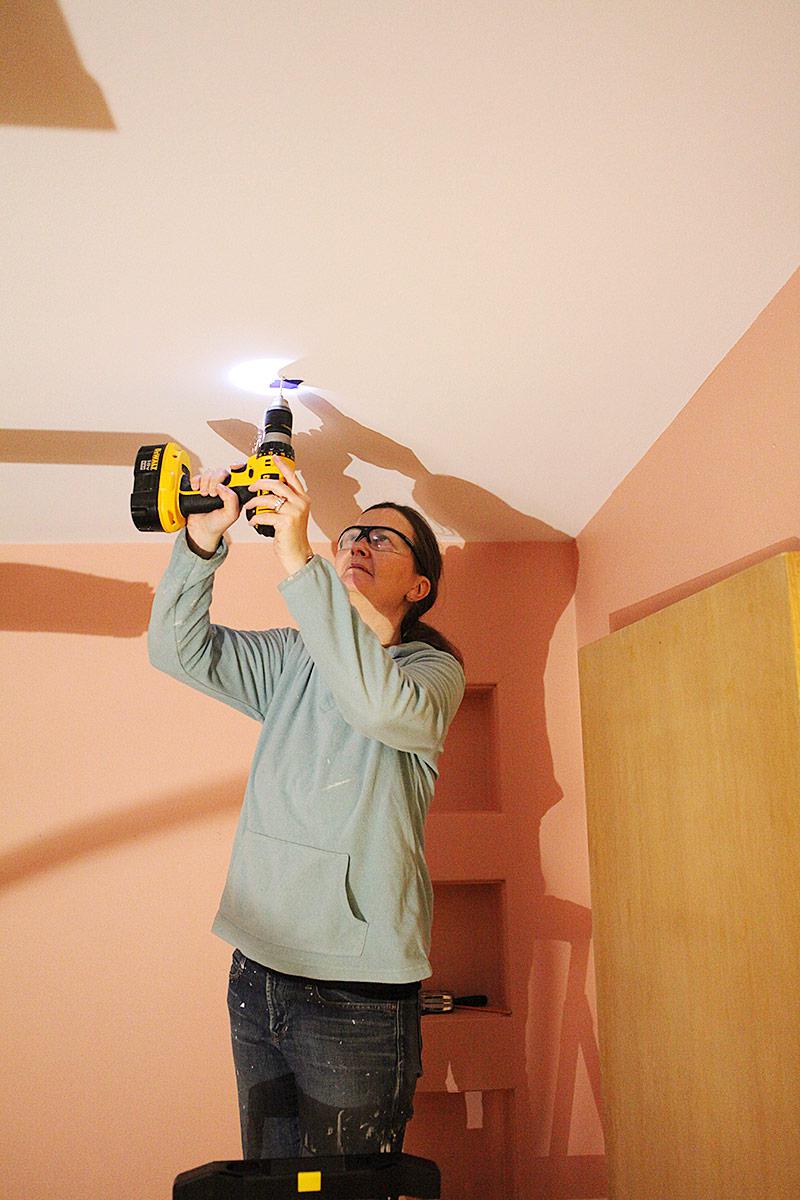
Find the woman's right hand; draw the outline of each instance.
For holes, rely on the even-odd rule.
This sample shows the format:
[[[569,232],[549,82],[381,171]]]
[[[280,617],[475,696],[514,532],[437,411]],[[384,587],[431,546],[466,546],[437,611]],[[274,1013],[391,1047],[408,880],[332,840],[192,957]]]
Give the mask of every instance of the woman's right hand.
[[[192,541],[204,551],[213,552],[217,549],[224,533],[238,518],[240,513],[240,501],[235,493],[221,481],[230,476],[231,472],[242,469],[245,464],[239,463],[227,468],[220,468],[212,470],[203,469],[199,474],[192,476],[190,481],[192,489],[203,495],[218,496],[223,500],[223,507],[207,513],[190,514],[187,519],[187,529]]]

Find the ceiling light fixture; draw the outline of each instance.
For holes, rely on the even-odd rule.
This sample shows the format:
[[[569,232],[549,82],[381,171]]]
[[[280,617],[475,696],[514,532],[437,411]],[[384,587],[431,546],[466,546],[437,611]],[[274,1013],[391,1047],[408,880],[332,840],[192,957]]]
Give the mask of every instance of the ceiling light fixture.
[[[301,380],[285,380],[280,372],[296,360],[289,358],[281,359],[263,358],[241,362],[230,369],[227,376],[229,383],[241,390],[252,394],[264,396],[271,394],[273,389],[279,389],[282,382],[284,388],[297,388]]]

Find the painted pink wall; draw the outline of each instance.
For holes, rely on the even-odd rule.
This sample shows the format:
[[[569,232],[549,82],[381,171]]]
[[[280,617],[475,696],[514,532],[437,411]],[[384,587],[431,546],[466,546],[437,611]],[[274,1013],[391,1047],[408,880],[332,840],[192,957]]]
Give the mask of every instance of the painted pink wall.
[[[5,1083],[0,1138],[0,1193],[9,1200],[49,1200],[56,1181],[63,1200],[114,1195],[119,1200],[163,1200],[179,1170],[240,1153],[225,999],[230,949],[208,932],[222,886],[257,724],[152,670],[147,660],[144,634],[152,593],[171,548],[143,537],[140,545],[6,546],[0,554],[0,628],[6,666],[4,783],[7,800],[0,849],[0,902],[8,965],[1,983],[0,1041]],[[602,1195],[603,1148],[594,1095],[598,1087],[589,942],[589,890],[582,801],[573,596],[577,567],[574,543],[475,544],[447,550],[445,594],[433,616],[466,653],[468,682],[493,687],[496,698],[497,804],[505,848],[485,847],[504,877],[505,913],[497,956],[505,971],[497,996],[512,1011],[502,1039],[509,1062],[482,1065],[503,1082],[482,1096],[481,1128],[468,1120],[470,1057],[488,1054],[486,1046],[452,1036],[450,1084],[432,1031],[428,1037],[435,1091],[422,1094],[406,1145],[450,1164],[447,1200],[483,1200],[504,1161],[517,1171],[520,1200],[551,1196]],[[238,543],[217,579],[214,618],[244,628],[289,623],[271,554],[260,544]],[[463,892],[442,899],[439,969],[446,973]],[[439,825],[430,847],[441,868],[454,858]],[[458,791],[457,769],[451,767],[450,802]],[[462,934],[462,963],[469,964],[470,943]]]
[[[577,537],[580,565],[576,595],[578,647],[762,559],[800,544],[800,270],[794,274]]]

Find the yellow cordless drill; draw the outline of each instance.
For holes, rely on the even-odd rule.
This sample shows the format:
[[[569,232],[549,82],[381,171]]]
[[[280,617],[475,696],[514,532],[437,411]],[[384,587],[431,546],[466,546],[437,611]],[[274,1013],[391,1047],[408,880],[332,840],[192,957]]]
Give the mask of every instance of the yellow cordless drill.
[[[219,496],[205,496],[191,489],[189,455],[178,443],[169,443],[141,446],[136,457],[130,507],[133,522],[139,531],[176,532],[184,526],[189,515],[209,512],[224,506]],[[222,482],[236,493],[241,504],[252,497],[250,484],[264,480],[264,490],[268,491],[269,481],[284,481],[277,455],[294,462],[295,457],[292,445],[292,414],[281,388],[279,397],[266,409],[254,452],[242,467],[230,473]],[[259,525],[256,532],[267,537],[274,536],[274,526]],[[297,386],[301,380],[285,380],[287,386]],[[258,514],[269,512],[269,507],[255,509]]]

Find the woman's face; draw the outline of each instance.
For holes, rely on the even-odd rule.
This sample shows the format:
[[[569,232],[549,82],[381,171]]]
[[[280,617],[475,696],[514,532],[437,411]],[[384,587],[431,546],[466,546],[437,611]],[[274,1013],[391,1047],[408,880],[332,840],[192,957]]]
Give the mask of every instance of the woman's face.
[[[395,612],[404,605],[421,599],[430,592],[430,581],[419,573],[415,557],[409,547],[398,538],[391,539],[394,549],[378,550],[363,535],[357,542],[337,552],[335,563],[337,573],[349,591],[356,591],[369,600],[376,609],[388,615]],[[354,523],[375,526],[384,526],[402,533],[414,543],[414,528],[404,515],[391,508],[375,508],[363,513]]]

